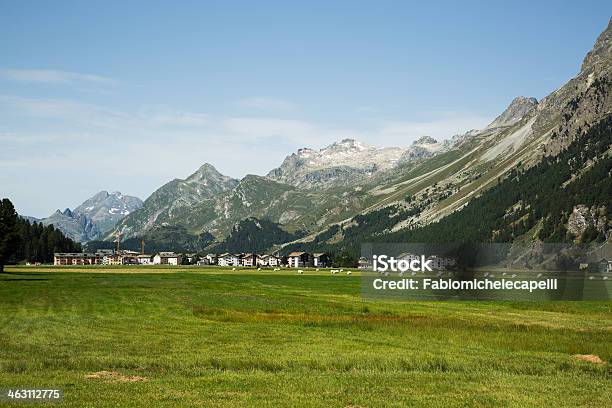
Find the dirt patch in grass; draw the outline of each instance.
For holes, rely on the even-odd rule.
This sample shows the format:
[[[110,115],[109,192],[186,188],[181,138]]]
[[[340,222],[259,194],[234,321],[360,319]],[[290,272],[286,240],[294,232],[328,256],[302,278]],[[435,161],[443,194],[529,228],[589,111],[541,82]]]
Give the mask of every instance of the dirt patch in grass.
[[[605,360],[604,362],[600,357],[596,355],[577,354],[573,356],[573,357],[579,360],[585,361],[597,364],[605,364]]]
[[[107,382],[134,382],[147,381],[147,377],[135,376],[126,376],[114,371],[100,371],[89,374],[85,375],[85,379],[99,379],[103,380]]]

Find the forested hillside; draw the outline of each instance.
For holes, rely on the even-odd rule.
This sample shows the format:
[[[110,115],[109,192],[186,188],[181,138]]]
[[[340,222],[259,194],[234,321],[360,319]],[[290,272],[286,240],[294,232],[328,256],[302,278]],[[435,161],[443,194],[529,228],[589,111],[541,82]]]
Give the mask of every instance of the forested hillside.
[[[140,252],[142,240],[144,240],[145,246],[145,253],[150,254],[165,251],[175,251],[185,253],[197,252],[210,245],[214,238],[211,234],[204,232],[198,235],[191,235],[183,226],[170,226],[163,225],[147,231],[143,236],[129,238],[121,241],[120,249],[136,251]],[[106,240],[89,241],[84,247],[89,251],[94,251],[100,249],[116,249],[116,241]]]
[[[0,273],[3,269],[3,265],[22,262],[52,262],[54,252],[76,252],[81,250],[81,246],[65,236],[62,232],[50,225],[45,227],[42,223],[33,222],[18,216],[12,203],[9,199],[1,199],[0,204]]]
[[[265,219],[261,220],[253,218],[248,218],[234,225],[230,234],[222,243],[211,248],[212,252],[263,252],[276,244],[278,244],[296,239],[302,235],[299,232],[294,234],[288,232],[279,227],[277,224]]]
[[[52,225],[45,226],[41,223],[36,222],[32,223],[22,218],[17,218],[17,244],[16,249],[10,261],[16,263],[24,261],[46,263],[53,262],[53,254],[56,252],[81,252],[81,245],[68,238],[59,230]]]

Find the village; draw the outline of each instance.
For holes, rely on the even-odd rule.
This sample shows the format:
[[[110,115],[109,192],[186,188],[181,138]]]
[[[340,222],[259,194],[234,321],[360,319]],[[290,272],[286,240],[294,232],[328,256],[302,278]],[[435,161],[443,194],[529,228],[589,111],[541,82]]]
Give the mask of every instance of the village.
[[[267,267],[278,268],[282,267],[297,268],[309,267],[326,268],[331,266],[331,259],[327,253],[290,252],[286,257],[273,254],[241,253],[233,253],[209,254],[202,256],[195,254],[180,254],[173,252],[159,252],[155,254],[146,254],[128,250],[120,250],[105,249],[94,252],[66,253],[54,253],[54,266],[81,265],[183,265],[237,267]]]
[[[54,266],[103,265],[160,265],[177,266],[181,265],[212,266],[240,268],[315,268],[350,267],[355,265],[332,265],[332,260],[329,254],[322,252],[292,252],[285,256],[281,256],[277,254],[235,253],[208,254],[203,256],[196,254],[181,254],[173,252],[160,252],[153,254],[145,254],[140,252],[127,250],[100,249],[94,252],[64,253],[54,253]],[[428,258],[432,269],[440,271],[451,269],[457,264],[455,259],[433,255]],[[594,263],[592,269],[599,272],[606,273],[612,273],[612,260],[603,259]],[[375,270],[372,260],[360,257],[356,265],[359,270]],[[402,253],[395,259],[404,261],[409,263],[420,258],[416,255],[411,253]],[[589,267],[589,263],[580,263],[579,270],[585,270]]]
[[[64,253],[54,253],[54,266],[81,265],[168,265],[172,266],[185,265],[232,267],[256,268],[309,268],[349,267],[354,265],[332,265],[332,260],[330,255],[324,252],[292,252],[285,256],[277,254],[258,254],[253,252],[241,253],[224,253],[218,254],[210,253],[206,255],[190,254],[181,254],[173,252],[160,252],[153,254],[145,254],[144,251],[139,252],[127,250],[100,249],[94,252]],[[431,263],[434,269],[443,270],[455,263],[454,259],[432,256]],[[358,269],[374,270],[372,260],[360,257],[356,265]],[[409,262],[420,258],[416,255],[411,253],[403,253],[397,259]]]

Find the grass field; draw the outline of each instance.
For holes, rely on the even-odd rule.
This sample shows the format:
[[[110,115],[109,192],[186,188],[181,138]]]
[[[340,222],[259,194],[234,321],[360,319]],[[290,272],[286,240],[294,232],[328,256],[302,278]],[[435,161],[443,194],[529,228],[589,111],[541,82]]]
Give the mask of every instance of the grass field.
[[[55,387],[64,390],[64,400],[51,406],[171,406],[231,407],[244,406],[388,407],[393,406],[612,406],[612,382],[610,364],[578,360],[576,354],[595,354],[606,362],[612,361],[612,302],[549,302],[545,303],[473,302],[366,302],[361,299],[359,276],[309,272],[301,276],[289,271],[232,271],[209,268],[96,268],[10,267],[0,277],[0,387],[36,388]]]

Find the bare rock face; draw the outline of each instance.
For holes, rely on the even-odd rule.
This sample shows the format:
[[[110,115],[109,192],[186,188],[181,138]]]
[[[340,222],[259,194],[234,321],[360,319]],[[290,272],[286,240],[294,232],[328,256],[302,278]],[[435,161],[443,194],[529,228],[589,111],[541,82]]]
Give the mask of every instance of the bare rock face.
[[[588,52],[583,61],[581,68],[581,72],[592,71],[597,71],[610,70],[610,57],[612,53],[612,19],[611,17],[607,29],[602,32],[598,38],[592,50]]]
[[[497,117],[487,128],[495,128],[509,126],[513,125],[525,117],[537,106],[538,102],[536,98],[520,96],[515,98],[502,114]]]
[[[553,131],[550,142],[545,147],[545,154],[554,156],[574,141],[577,135],[583,134],[602,117],[612,112],[612,78],[607,74],[599,77],[591,82],[585,90],[578,93],[564,108],[561,112],[560,119],[560,123]]]
[[[436,139],[430,136],[425,135],[425,136],[420,137],[420,138],[413,142],[413,145],[430,145],[437,144],[438,142]]]
[[[545,147],[544,155],[556,155],[573,141],[577,135],[585,132],[600,119],[604,116],[612,112],[612,19],[607,27],[598,38],[593,48],[585,57],[578,75],[554,92],[542,100],[538,107],[539,116],[533,128],[537,131],[552,131],[551,141]]]
[[[139,198],[126,195],[119,192],[108,193],[107,191],[101,191],[84,202],[73,210],[67,208],[63,211],[58,210],[49,217],[39,220],[45,225],[52,225],[63,232],[66,236],[77,242],[86,242],[92,240],[101,238],[104,233],[114,227],[117,222],[132,212],[138,209],[142,206],[142,202]]]
[[[408,162],[431,157],[447,149],[447,145],[439,143],[436,139],[430,136],[423,136],[416,140],[405,150],[400,159],[400,162]]]
[[[117,191],[110,193],[106,191],[101,191],[73,210],[74,214],[83,215],[92,220],[97,226],[101,232],[105,232],[113,228],[119,220],[142,207],[143,203],[139,198],[123,194]]]
[[[386,147],[382,148],[371,146],[353,139],[345,139],[319,150],[304,148],[286,157],[281,166],[269,172],[267,177],[279,182],[302,187],[314,187],[323,183],[328,184],[349,182],[355,179],[370,175],[378,171],[392,168],[397,164],[405,149],[397,147]]]
[[[273,180],[291,185],[305,188],[348,184],[363,181],[364,177],[369,177],[379,172],[391,169],[402,163],[430,157],[445,150],[448,146],[429,136],[423,136],[407,147],[376,147],[351,139],[345,139],[319,150],[303,148],[285,158],[281,166],[269,172],[267,176]]]
[[[585,205],[578,205],[574,207],[572,212],[569,217],[567,228],[569,232],[578,237],[582,235],[588,227],[594,227],[599,232],[607,233],[608,227],[608,220],[606,216],[606,211],[605,207],[589,207]]]
[[[101,236],[101,232],[97,225],[89,218],[83,214],[77,214],[67,208],[63,212],[58,210],[50,216],[41,220],[43,226],[52,225],[66,236],[76,242],[86,242],[90,240],[96,239]]]

